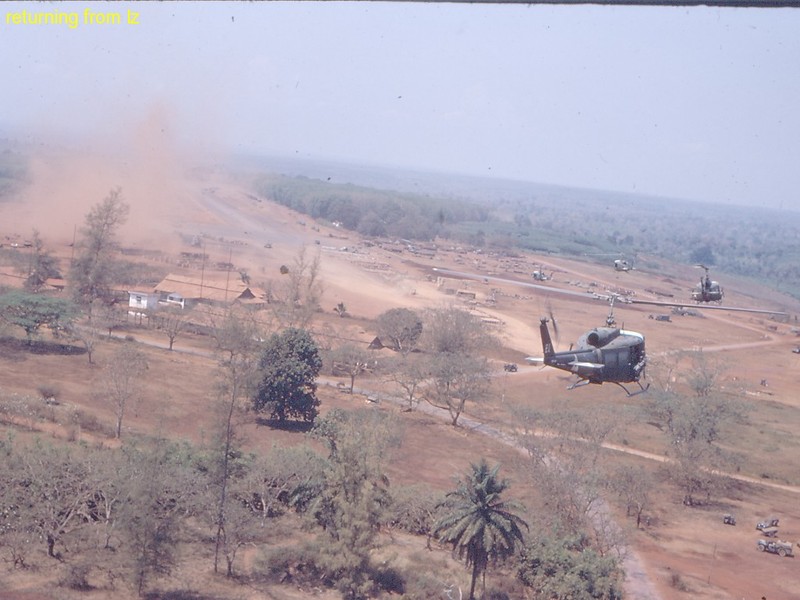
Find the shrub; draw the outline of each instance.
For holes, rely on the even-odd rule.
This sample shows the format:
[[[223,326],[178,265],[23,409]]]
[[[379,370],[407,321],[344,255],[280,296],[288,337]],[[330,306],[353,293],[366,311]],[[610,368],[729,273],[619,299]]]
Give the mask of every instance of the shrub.
[[[61,393],[59,388],[57,386],[50,384],[42,384],[37,387],[37,390],[43,399],[48,403],[52,403],[57,404]]]

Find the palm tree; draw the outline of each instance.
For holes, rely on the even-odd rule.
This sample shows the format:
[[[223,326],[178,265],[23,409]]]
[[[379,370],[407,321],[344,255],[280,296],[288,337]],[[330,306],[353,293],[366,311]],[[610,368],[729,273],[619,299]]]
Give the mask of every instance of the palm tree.
[[[459,481],[457,490],[449,493],[442,505],[448,510],[437,522],[434,528],[434,534],[441,542],[453,544],[453,549],[472,571],[469,600],[474,600],[475,585],[479,576],[483,575],[485,588],[485,572],[488,564],[511,556],[523,540],[522,525],[527,529],[527,523],[513,512],[522,509],[517,503],[504,501],[500,496],[509,486],[508,480],[498,480],[499,464],[491,469],[483,458],[478,465],[472,464],[470,473],[463,479]]]

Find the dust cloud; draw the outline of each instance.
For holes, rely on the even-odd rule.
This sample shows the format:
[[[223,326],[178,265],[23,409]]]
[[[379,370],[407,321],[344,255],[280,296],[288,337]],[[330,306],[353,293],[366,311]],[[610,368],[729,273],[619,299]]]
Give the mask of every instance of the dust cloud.
[[[179,244],[175,225],[183,221],[192,208],[204,183],[196,170],[189,171],[201,161],[208,160],[209,153],[199,154],[180,149],[171,123],[176,119],[166,104],[156,104],[143,117],[128,125],[108,127],[103,140],[90,140],[67,147],[40,145],[33,151],[25,150],[30,157],[27,185],[8,201],[0,203],[0,218],[3,234],[29,238],[32,230],[37,229],[45,240],[57,245],[72,243],[76,230],[79,235],[87,213],[92,206],[102,201],[113,188],[121,187],[123,200],[130,206],[129,219],[119,232],[123,243],[168,251]]]

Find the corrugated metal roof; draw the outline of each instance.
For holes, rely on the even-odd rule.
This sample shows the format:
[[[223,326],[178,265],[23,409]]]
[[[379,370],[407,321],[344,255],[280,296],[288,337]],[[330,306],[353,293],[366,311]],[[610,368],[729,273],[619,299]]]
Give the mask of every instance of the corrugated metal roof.
[[[264,290],[247,285],[238,278],[231,277],[229,280],[213,278],[198,278],[173,274],[168,274],[154,289],[159,293],[176,293],[188,299],[201,299],[219,302],[231,302],[235,300],[265,300],[267,294]]]

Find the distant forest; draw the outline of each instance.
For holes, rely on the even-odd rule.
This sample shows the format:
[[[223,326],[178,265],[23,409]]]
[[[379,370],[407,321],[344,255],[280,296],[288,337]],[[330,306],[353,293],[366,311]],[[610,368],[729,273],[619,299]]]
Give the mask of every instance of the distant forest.
[[[266,198],[314,218],[330,223],[338,223],[346,229],[371,237],[388,237],[422,241],[428,241],[440,237],[451,237],[452,226],[467,223],[489,223],[491,208],[474,201],[449,199],[362,187],[350,184],[332,184],[302,176],[269,175],[261,178],[257,185],[258,192]]]
[[[635,262],[640,253],[687,264],[702,263],[722,271],[760,281],[800,298],[800,212],[735,206],[495,180],[463,178],[451,186],[433,186],[431,195],[338,183],[303,176],[265,175],[258,180],[257,191],[265,197],[322,221],[339,222],[341,226],[368,236],[430,241],[438,238],[479,247],[526,250],[572,256],[621,256]]]

